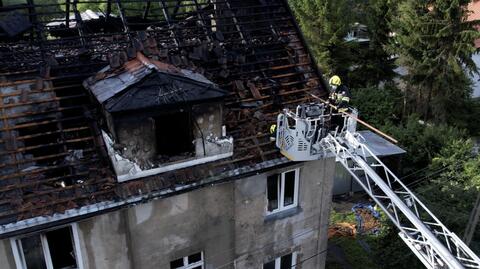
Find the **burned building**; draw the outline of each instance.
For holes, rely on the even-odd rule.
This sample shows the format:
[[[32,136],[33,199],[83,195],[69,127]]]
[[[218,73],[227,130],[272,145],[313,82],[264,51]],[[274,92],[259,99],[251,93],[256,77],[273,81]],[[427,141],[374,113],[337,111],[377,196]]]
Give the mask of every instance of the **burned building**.
[[[306,163],[293,163],[282,157],[270,138],[269,129],[281,109],[312,101],[310,94],[327,95],[327,90],[286,1],[279,0],[135,1],[51,1],[29,0],[12,2],[3,0],[0,4],[0,175],[0,261],[3,268],[229,268],[322,268],[325,260],[326,237],[335,162],[333,158]]]
[[[226,128],[222,124],[223,99],[228,93],[200,74],[147,58],[139,52],[135,58],[116,70],[105,69],[84,81],[84,87],[89,90],[100,105],[107,132],[103,132],[103,138],[118,180],[124,181],[226,158],[233,156],[233,139],[226,136]],[[114,150],[119,148],[121,152]]]

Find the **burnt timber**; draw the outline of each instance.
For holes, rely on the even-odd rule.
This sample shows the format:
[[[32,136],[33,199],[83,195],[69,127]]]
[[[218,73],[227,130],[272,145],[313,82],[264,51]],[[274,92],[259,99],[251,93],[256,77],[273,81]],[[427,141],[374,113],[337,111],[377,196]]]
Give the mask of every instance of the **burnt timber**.
[[[64,212],[68,210],[106,201],[124,201],[141,194],[150,199],[160,191],[194,183],[207,178],[218,180],[231,179],[260,169],[256,164],[280,160],[281,156],[269,139],[268,126],[275,121],[275,114],[284,107],[293,106],[310,100],[308,93],[326,95],[326,86],[314,62],[286,1],[275,0],[176,1],[172,0],[63,1],[56,2],[28,0],[25,4],[7,5],[0,6],[0,21],[23,14],[28,20],[18,19],[10,21],[23,32],[12,31],[12,25],[0,31],[0,118],[0,224],[4,225],[22,220]],[[228,131],[235,139],[234,157],[212,163],[174,171],[125,183],[118,183],[109,164],[98,123],[99,115],[81,82],[107,65],[118,67],[135,57],[137,52],[169,64],[198,72],[229,92],[225,102],[224,121]],[[103,16],[84,16],[81,5],[101,5]],[[218,176],[234,170],[239,171],[223,178]]]

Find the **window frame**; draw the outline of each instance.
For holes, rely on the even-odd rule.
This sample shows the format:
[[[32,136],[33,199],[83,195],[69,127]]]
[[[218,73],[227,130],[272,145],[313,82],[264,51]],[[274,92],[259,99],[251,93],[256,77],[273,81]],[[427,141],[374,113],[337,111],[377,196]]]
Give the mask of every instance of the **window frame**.
[[[27,269],[26,262],[23,249],[21,240],[26,237],[38,235],[40,238],[42,246],[42,251],[45,263],[47,269],[54,269],[46,234],[47,232],[65,228],[70,228],[71,233],[72,245],[74,252],[76,262],[77,266],[77,269],[84,269],[83,260],[80,244],[79,238],[78,227],[77,222],[69,225],[58,227],[54,229],[46,230],[39,233],[31,234],[26,236],[22,236],[11,238],[10,242],[13,253],[15,264],[17,269]]]
[[[183,259],[183,265],[182,267],[172,268],[170,264],[170,269],[191,269],[196,267],[201,266],[201,269],[204,269],[205,264],[204,263],[204,252],[202,251],[200,251],[201,256],[201,260],[195,263],[189,264],[188,263],[188,257],[198,253],[198,252],[193,253],[189,255],[185,256],[181,258],[175,259],[171,261],[170,262],[170,263],[174,261],[179,259]]]
[[[281,267],[281,259],[285,256],[290,255],[292,256],[291,265],[290,269],[295,269],[297,266],[297,253],[295,250],[294,252],[283,255],[278,257],[273,260],[268,261],[267,263],[274,261],[275,261],[275,269],[280,269]],[[262,269],[263,269],[266,263],[264,263],[262,267]]]
[[[266,199],[267,203],[266,208],[266,214],[269,215],[275,214],[283,211],[298,207],[299,190],[300,172],[300,168],[294,168],[277,174],[277,183],[280,179],[280,190],[277,189],[278,201],[278,207],[270,212],[268,208],[269,203],[268,192],[268,183],[267,181]],[[294,191],[293,204],[286,206],[284,206],[285,194],[285,175],[293,171],[295,172],[294,185]],[[266,179],[268,180],[269,175]]]

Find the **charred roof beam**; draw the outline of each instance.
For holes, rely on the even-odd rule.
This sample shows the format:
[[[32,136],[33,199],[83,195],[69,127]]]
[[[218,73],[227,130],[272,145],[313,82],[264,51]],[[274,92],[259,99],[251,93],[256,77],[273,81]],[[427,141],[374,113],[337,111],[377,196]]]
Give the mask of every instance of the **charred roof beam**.
[[[122,5],[121,4],[120,0],[116,0],[116,5],[119,12],[122,23],[124,28],[124,32],[128,34],[127,35],[129,39],[129,41],[133,41],[132,40],[131,34],[129,29],[127,20],[125,14],[125,12]]]
[[[174,27],[172,24],[172,21],[168,11],[168,7],[164,0],[159,0],[160,5],[162,9],[163,14],[168,25],[172,34],[174,41],[177,46],[180,46],[180,42],[179,41],[178,36]]]
[[[231,6],[229,0],[225,0],[225,3],[228,9],[232,16],[232,21],[233,21],[236,28],[238,32],[243,44],[248,44],[248,43],[247,39],[246,39],[242,29],[238,22],[235,12],[233,11]]]
[[[35,9],[35,5],[33,1],[34,0],[27,0],[28,10],[30,22],[34,27],[34,31],[41,50],[41,56],[43,63],[45,62],[44,39],[43,31],[42,31]],[[35,40],[35,38],[32,39]]]
[[[148,0],[143,13],[142,17],[144,20],[147,19],[150,9],[151,5],[151,1],[149,0]]]
[[[179,1],[176,1],[176,6],[175,6],[173,11],[172,13],[172,17],[175,21],[178,12],[180,8],[181,4],[181,0],[177,0]]]
[[[198,16],[203,25],[202,29],[203,28],[205,32],[207,41],[211,41],[211,39],[210,37],[212,36],[211,29],[212,28],[208,27],[206,19],[205,19],[203,10],[200,6],[198,2],[198,0],[193,0],[195,5]]]
[[[87,42],[84,36],[83,20],[82,19],[77,7],[78,0],[74,0],[73,3],[73,9],[78,32],[79,34],[81,44],[83,48],[86,48],[87,44]],[[68,18],[68,14],[67,12],[67,16]]]
[[[107,0],[107,6],[106,15],[106,19],[108,20],[110,16],[112,8],[111,7],[111,0]]]
[[[70,0],[65,0],[65,15],[66,29],[69,29],[70,21]]]

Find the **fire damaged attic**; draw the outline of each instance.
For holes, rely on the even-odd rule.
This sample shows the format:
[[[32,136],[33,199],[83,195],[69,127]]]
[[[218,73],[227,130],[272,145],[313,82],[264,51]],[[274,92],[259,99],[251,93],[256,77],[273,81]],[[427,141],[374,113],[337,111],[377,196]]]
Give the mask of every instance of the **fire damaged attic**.
[[[288,164],[269,138],[269,125],[275,123],[278,110],[311,101],[310,92],[323,97],[327,92],[323,79],[312,58],[286,1],[280,0],[136,1],[29,1],[22,4],[0,5],[0,27],[14,14],[23,18],[10,21],[7,31],[0,33],[0,225],[0,236],[71,218],[90,215],[169,195],[177,191],[205,186]],[[103,13],[103,17],[89,16],[80,16],[88,9]],[[16,22],[20,31],[10,31]],[[112,20],[117,27],[109,27]]]
[[[149,59],[139,52],[136,58],[115,69],[108,67],[86,80],[82,85],[89,90],[101,107],[108,132],[102,135],[119,182],[157,174],[167,171],[218,160],[232,156],[233,152],[233,139],[226,136],[226,128],[222,124],[223,100],[228,93],[200,74],[157,61]]]

